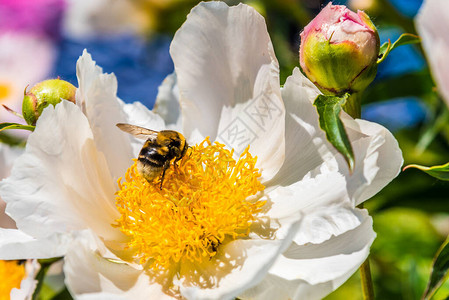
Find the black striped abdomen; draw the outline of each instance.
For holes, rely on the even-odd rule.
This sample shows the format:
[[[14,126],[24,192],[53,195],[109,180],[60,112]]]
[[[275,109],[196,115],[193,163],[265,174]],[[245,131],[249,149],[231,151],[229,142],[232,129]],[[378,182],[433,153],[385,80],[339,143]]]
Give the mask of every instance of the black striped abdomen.
[[[162,173],[164,165],[167,160],[167,155],[168,151],[167,147],[161,146],[155,144],[150,141],[147,141],[142,149],[139,154],[137,162],[137,170],[146,180],[150,182],[156,178]]]

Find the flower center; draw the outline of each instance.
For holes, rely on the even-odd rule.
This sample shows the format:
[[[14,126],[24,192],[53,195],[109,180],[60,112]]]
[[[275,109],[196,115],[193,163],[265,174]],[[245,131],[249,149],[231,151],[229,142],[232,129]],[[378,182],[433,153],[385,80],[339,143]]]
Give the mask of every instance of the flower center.
[[[120,190],[116,194],[116,204],[121,216],[113,226],[119,227],[121,231],[130,237],[127,248],[132,248],[135,252],[134,258],[154,269],[166,269],[173,264],[184,261],[199,262],[210,259],[215,256],[220,245],[234,239],[245,237],[249,234],[251,225],[265,203],[257,197],[247,198],[264,190],[264,186],[259,182],[260,172],[255,166],[258,157],[252,157],[247,148],[240,156],[238,161],[232,158],[233,153],[217,142],[213,144],[207,139],[200,144],[190,148],[178,164],[167,169],[161,190],[159,180],[149,184],[137,171],[135,162],[127,171],[124,183],[120,177],[118,182]]]
[[[10,293],[13,288],[20,288],[21,281],[25,278],[26,273],[25,272],[25,264],[15,260],[9,261],[0,260],[0,299],[10,299]]]
[[[7,98],[10,94],[10,89],[9,85],[0,83],[0,103],[1,101],[1,100]]]

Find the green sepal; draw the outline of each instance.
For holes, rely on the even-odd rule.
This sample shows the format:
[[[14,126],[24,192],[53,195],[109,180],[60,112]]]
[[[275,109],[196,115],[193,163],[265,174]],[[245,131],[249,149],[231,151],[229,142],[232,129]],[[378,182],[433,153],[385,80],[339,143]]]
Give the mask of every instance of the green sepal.
[[[306,75],[320,90],[324,94],[341,96],[347,92],[357,92],[362,91],[374,80],[377,70],[376,57],[377,49],[373,53],[371,60],[368,60],[368,56],[360,51],[358,46],[352,42],[331,43],[330,40],[323,36],[314,36],[307,39],[303,46],[304,48],[304,62],[307,67]]]
[[[379,55],[379,57],[377,61],[378,64],[385,60],[385,59],[389,54],[391,51],[398,47],[403,45],[419,43],[421,41],[419,36],[407,33],[403,33],[392,45],[390,40],[389,40],[383,44],[380,48]]]
[[[413,164],[407,166],[403,168],[403,171],[410,168],[415,168],[420,170],[438,179],[446,181],[449,181],[449,163],[445,163],[447,164],[429,167]]]
[[[316,106],[319,116],[319,121],[320,127],[326,134],[327,139],[343,156],[351,172],[354,170],[355,161],[352,147],[343,124],[340,118],[340,113],[343,107],[350,94],[346,94],[341,97],[334,96],[320,95],[314,100],[314,106]]]
[[[431,298],[441,286],[447,279],[449,274],[449,239],[445,239],[447,240],[442,244],[440,248],[437,252],[434,258],[433,262],[432,269],[427,287],[421,298],[426,300]]]
[[[0,132],[4,130],[11,129],[20,129],[25,130],[34,131],[35,127],[36,126],[30,125],[25,125],[18,123],[0,123]]]

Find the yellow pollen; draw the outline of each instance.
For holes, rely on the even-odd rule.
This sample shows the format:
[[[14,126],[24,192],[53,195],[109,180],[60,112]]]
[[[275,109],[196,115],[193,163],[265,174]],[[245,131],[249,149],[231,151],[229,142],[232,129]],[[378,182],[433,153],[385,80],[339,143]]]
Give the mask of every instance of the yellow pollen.
[[[11,93],[10,88],[8,85],[0,83],[0,102],[3,99],[7,98],[10,94]]]
[[[217,142],[213,144],[207,139],[200,144],[190,148],[176,166],[172,166],[166,171],[162,189],[160,189],[160,181],[156,180],[152,183],[147,182],[137,171],[135,162],[128,170],[124,181],[120,178],[118,182],[120,190],[116,194],[116,204],[121,216],[113,226],[119,227],[130,239],[127,246],[135,251],[135,259],[153,269],[167,269],[174,264],[185,261],[198,262],[211,259],[217,252],[217,248],[228,241],[248,236],[251,225],[265,203],[257,197],[247,198],[265,189],[259,180],[260,172],[255,166],[258,157],[252,157],[247,148],[237,161],[232,157],[233,153]]]
[[[20,264],[17,260],[9,261],[0,260],[0,300],[9,300],[11,291],[14,288],[20,288],[21,281],[25,278],[26,273],[25,272],[25,263]]]

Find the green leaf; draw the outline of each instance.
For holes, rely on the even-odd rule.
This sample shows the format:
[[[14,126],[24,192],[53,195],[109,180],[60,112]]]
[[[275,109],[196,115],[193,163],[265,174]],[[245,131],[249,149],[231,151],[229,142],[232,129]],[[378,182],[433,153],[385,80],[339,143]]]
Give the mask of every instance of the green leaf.
[[[25,130],[34,131],[35,127],[36,126],[30,125],[25,125],[18,123],[0,123],[0,132],[4,130],[11,129],[20,129]]]
[[[392,45],[390,40],[389,40],[383,44],[380,48],[378,61],[377,62],[378,64],[385,60],[385,59],[391,51],[400,46],[410,44],[419,43],[420,41],[420,37],[412,34],[407,33],[403,33]]]
[[[342,97],[321,95],[317,97],[314,104],[317,108],[319,116],[319,121],[321,129],[324,131],[329,142],[342,154],[346,161],[351,172],[354,168],[354,156],[352,148],[343,124],[340,118],[340,114],[342,107],[345,103],[349,95],[347,94]]]
[[[391,44],[392,46],[390,39],[388,39],[388,41],[381,45],[380,49],[377,63],[379,64],[380,63],[386,58],[391,50]]]
[[[24,146],[24,144],[25,140],[23,138],[19,138],[12,135],[8,134],[4,132],[0,132],[0,143],[4,143],[13,146]]]
[[[445,163],[447,164],[429,167],[413,164],[404,167],[403,171],[410,168],[416,168],[438,179],[446,181],[449,181],[449,163]]]
[[[429,281],[426,289],[423,295],[422,299],[430,299],[440,287],[446,280],[448,276],[449,266],[449,239],[447,239],[442,245],[435,256]]]

